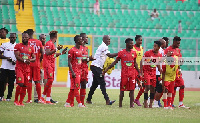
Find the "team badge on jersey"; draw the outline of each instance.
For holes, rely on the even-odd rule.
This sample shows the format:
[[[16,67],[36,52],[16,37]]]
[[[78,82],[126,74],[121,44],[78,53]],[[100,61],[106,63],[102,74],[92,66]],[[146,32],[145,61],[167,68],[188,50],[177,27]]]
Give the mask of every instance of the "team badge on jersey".
[[[132,53],[132,57],[134,57],[134,53]]]
[[[51,78],[52,77],[52,73],[50,73]]]
[[[76,87],[79,87],[79,84],[77,82]]]
[[[20,76],[18,79],[20,82],[22,80]]]
[[[147,83],[146,79],[145,81],[144,79],[144,83]]]

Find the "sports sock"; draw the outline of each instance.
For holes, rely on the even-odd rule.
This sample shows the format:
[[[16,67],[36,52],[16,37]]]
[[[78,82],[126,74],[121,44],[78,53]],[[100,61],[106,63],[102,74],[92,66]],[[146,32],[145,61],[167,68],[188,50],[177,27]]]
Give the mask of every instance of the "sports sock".
[[[179,102],[179,106],[183,104],[183,102]]]
[[[29,102],[32,98],[32,83],[29,82],[27,88],[28,98]]]
[[[167,97],[168,105],[170,108],[172,105],[172,97]]]
[[[163,93],[163,97],[164,107],[165,107],[169,106],[167,104],[167,93]]]
[[[78,101],[78,104],[81,103],[80,98],[79,89],[74,89],[74,95],[76,98],[77,103]]]
[[[38,100],[40,100],[41,96],[41,87],[40,83],[36,83],[36,89],[38,96]]]
[[[46,97],[46,101],[50,101],[50,97]]]
[[[21,87],[20,98],[19,103],[22,103],[26,94],[26,87]]]
[[[174,99],[176,94],[176,90],[175,89],[173,94],[172,92],[172,105],[174,103]]]
[[[45,96],[50,97],[51,93],[51,87],[53,86],[50,85],[47,91],[47,95]]]
[[[144,93],[145,88],[143,87],[141,88],[140,89],[140,90],[136,98],[136,100],[139,100],[141,95]]]
[[[80,89],[80,100],[83,105],[84,105],[84,101],[86,93],[86,89]]]
[[[184,94],[184,89],[179,89],[179,102],[183,102]]]
[[[15,100],[16,101],[18,101],[18,96],[19,96],[21,91],[21,87],[19,85],[16,87]]]

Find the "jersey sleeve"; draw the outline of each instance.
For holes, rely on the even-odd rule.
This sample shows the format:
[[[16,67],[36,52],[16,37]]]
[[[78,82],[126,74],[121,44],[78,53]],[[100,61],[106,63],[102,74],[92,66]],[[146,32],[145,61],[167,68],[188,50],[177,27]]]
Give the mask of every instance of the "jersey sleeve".
[[[117,58],[120,59],[121,59],[122,53],[122,51],[119,51],[118,54]]]
[[[149,57],[149,52],[148,51],[144,53],[143,57]]]
[[[19,45],[17,45],[19,44],[15,45],[14,49],[14,53],[15,52],[19,51]]]
[[[73,49],[70,49],[68,52],[68,58],[72,59],[73,55]]]

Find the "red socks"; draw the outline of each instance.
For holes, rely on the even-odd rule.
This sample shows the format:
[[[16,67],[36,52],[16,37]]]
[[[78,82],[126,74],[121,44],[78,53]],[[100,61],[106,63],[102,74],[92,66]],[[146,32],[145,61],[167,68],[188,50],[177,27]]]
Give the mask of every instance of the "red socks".
[[[86,89],[80,89],[80,100],[83,105],[84,105],[84,101],[86,93]]]
[[[79,103],[81,103],[80,98],[79,89],[74,89],[74,96],[76,97],[76,101]]]
[[[140,90],[136,98],[138,101],[140,97],[144,92],[145,88],[143,87],[141,88],[140,89]]]
[[[167,97],[168,105],[170,107],[172,107],[172,97]]]
[[[164,107],[168,107],[167,103],[167,99],[163,99],[164,105]]]
[[[26,94],[26,87],[21,87],[20,98],[19,103],[22,103]]]
[[[74,103],[74,96],[75,96],[78,103],[81,103],[80,99],[79,90],[77,89],[70,89],[70,91],[68,95],[68,100],[67,98],[66,102],[72,104]]]
[[[173,94],[172,92],[172,105],[174,103],[174,99],[176,94],[176,90],[175,89]]]
[[[184,94],[184,89],[179,89],[179,102],[183,102]]]
[[[32,83],[28,83],[27,89],[28,97],[29,102],[32,98]]]
[[[44,88],[43,95],[48,95],[47,94],[49,90],[49,88],[51,88],[53,81],[53,79],[48,79],[48,80]],[[50,90],[50,92],[51,92],[51,91]],[[50,97],[51,96],[49,96],[49,97]],[[48,96],[47,96],[47,97],[48,97]]]
[[[16,101],[18,101],[18,96],[19,96],[21,91],[21,87],[19,85],[16,87],[15,100]]]
[[[36,89],[38,96],[38,100],[40,100],[41,96],[41,87],[40,83],[36,83]]]

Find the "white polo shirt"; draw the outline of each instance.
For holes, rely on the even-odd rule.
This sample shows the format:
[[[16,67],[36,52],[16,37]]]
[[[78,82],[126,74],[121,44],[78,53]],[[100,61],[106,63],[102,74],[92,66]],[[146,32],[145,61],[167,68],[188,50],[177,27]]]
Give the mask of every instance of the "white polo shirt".
[[[102,43],[98,48],[94,56],[94,58],[97,60],[92,61],[91,65],[93,65],[97,67],[101,67],[99,68],[103,69],[103,66],[107,57],[107,55],[106,54],[111,52],[109,50],[108,52],[108,47],[102,40]]]
[[[159,53],[163,55],[161,56],[164,56],[164,51],[160,46]],[[160,75],[160,71],[159,73],[157,66],[156,68],[156,75]],[[162,67],[162,66],[161,65],[161,67]]]
[[[5,43],[1,43],[3,44],[0,46],[0,51],[1,51],[5,52],[2,54],[6,57],[10,57],[14,60],[16,61],[16,58],[14,54],[14,48],[16,44],[16,43],[13,44],[9,42]],[[5,69],[14,70],[15,70],[15,65],[11,65],[13,64],[10,62],[6,60],[8,59],[2,59],[2,63],[1,68]]]

